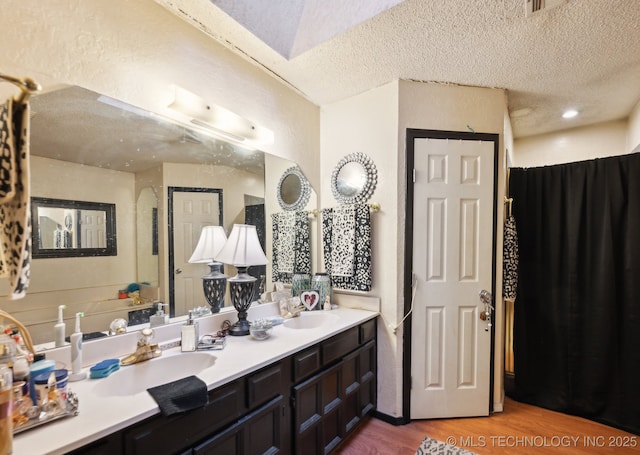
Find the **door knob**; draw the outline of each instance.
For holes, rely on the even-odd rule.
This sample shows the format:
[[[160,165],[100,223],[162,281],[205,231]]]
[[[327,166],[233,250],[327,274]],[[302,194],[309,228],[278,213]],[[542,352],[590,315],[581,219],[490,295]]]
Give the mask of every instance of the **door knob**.
[[[482,290],[479,295],[481,301],[484,306],[484,310],[480,312],[479,316],[481,320],[488,322],[486,328],[485,326],[485,331],[489,331],[492,325],[491,317],[493,308],[492,303],[492,294],[486,290]]]
[[[177,268],[175,272],[176,274],[180,274],[182,273],[182,269],[178,268],[178,270]]]

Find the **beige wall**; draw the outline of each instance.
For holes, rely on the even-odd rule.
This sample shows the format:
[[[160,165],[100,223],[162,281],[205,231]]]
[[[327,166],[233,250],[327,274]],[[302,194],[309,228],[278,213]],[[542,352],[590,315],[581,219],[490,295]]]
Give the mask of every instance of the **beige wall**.
[[[629,135],[628,124],[630,124],[625,120],[602,123],[586,127],[576,128],[548,134],[533,136],[515,140],[512,167],[531,167],[558,164],[630,153],[632,149],[628,145]]]
[[[393,416],[402,416],[402,328],[395,334],[388,326],[396,326],[403,317],[404,303],[404,275],[405,151],[405,128],[414,128],[459,131],[468,131],[467,124],[479,132],[503,134],[507,101],[504,92],[500,90],[450,86],[403,81],[396,81],[357,96],[323,107],[321,119],[321,182],[320,193],[321,207],[336,206],[330,187],[330,176],[339,159],[348,153],[361,152],[371,157],[376,164],[378,172],[378,185],[370,201],[381,203],[381,211],[372,215],[374,285],[370,294],[380,298],[383,323],[379,325],[378,359],[379,363],[378,384],[378,411]],[[501,302],[497,302],[496,338],[498,346],[496,357],[496,398],[501,408],[502,386],[502,361]],[[504,169],[500,169],[499,194],[503,194]],[[502,146],[498,163],[503,163],[504,155]],[[499,246],[501,250],[501,221],[499,221]],[[501,220],[503,203],[499,202],[499,220]],[[495,275],[501,276],[501,268]]]

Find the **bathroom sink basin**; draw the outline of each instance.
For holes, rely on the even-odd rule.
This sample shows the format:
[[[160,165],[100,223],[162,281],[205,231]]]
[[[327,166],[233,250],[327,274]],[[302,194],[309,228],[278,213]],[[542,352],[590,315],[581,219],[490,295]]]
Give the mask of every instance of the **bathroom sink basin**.
[[[165,355],[149,360],[126,366],[121,366],[119,370],[103,379],[88,379],[97,383],[94,390],[97,395],[106,396],[124,396],[136,394],[144,391],[148,388],[168,383],[191,375],[195,375],[214,364],[216,358],[209,353],[199,352],[188,352],[171,355]]]
[[[297,317],[285,320],[283,324],[286,327],[293,329],[311,329],[316,328],[336,322],[339,318],[336,315],[322,311],[306,311],[299,313],[301,314]]]

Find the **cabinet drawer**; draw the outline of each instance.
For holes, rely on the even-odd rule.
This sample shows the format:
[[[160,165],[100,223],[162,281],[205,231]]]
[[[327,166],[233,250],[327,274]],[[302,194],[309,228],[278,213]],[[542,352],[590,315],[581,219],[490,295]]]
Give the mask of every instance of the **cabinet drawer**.
[[[293,356],[293,379],[295,383],[314,373],[321,367],[320,352],[319,346],[315,346]]]
[[[284,440],[282,432],[285,423],[281,410],[285,406],[284,396],[279,396],[255,411],[244,417],[239,421],[194,447],[191,453],[195,455],[228,455],[280,453],[288,453],[289,442]]]
[[[354,350],[359,346],[359,327],[354,327],[342,333],[337,335],[322,343],[322,361],[323,365],[327,365]]]
[[[372,319],[360,325],[360,345],[364,344],[369,341],[374,339],[376,335],[376,319]]]
[[[247,377],[247,407],[250,409],[263,403],[281,394],[282,393],[283,375],[281,361],[275,365],[264,369],[257,373],[252,374]]]
[[[242,395],[242,389],[238,380],[209,392],[209,402],[205,407],[196,409],[192,411],[167,417],[161,416],[155,416],[141,423],[124,430],[124,445],[126,454],[134,454],[145,455],[151,453],[175,453],[185,450],[198,440],[238,418],[244,410]]]

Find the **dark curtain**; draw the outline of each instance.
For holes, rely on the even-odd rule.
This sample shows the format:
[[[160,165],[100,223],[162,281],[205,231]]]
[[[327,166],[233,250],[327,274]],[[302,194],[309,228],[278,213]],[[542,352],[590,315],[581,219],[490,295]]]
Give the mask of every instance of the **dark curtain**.
[[[640,434],[640,153],[581,162],[529,169],[511,169],[509,186],[513,204],[512,210],[518,229],[519,251],[518,296],[515,306],[514,335],[515,387],[511,394],[514,399],[565,413],[577,415]]]

